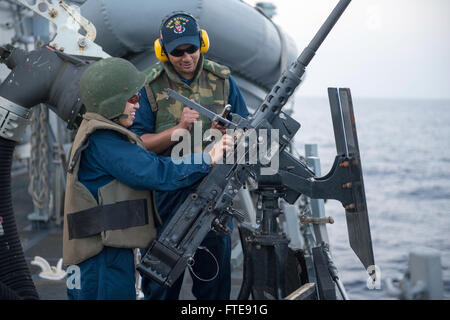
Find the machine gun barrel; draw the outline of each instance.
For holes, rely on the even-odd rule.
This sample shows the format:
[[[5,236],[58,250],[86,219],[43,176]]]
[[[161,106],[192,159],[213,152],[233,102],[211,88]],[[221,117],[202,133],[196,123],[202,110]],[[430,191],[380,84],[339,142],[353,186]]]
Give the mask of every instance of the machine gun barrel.
[[[253,127],[256,127],[261,121],[266,120],[271,123],[276,116],[280,113],[282,108],[286,103],[295,90],[301,82],[301,79],[305,72],[306,68],[314,56],[316,52],[324,40],[347,7],[352,0],[340,0],[339,2],[306,48],[302,52],[295,62],[286,70],[283,73],[279,79],[258,109],[252,123]]]

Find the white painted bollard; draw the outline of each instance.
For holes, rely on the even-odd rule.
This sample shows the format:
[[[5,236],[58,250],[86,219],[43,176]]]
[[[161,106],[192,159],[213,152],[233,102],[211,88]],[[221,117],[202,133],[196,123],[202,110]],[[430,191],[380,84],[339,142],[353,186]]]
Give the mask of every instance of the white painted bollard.
[[[403,300],[443,300],[443,285],[442,270],[440,258],[440,252],[434,249],[424,247],[420,247],[413,250],[409,253],[409,262],[408,269],[402,279],[392,278],[387,278],[385,281],[388,294]]]

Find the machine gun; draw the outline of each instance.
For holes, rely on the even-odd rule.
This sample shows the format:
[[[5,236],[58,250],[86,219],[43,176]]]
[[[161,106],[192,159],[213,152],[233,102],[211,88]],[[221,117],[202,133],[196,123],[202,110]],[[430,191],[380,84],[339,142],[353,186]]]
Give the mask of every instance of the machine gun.
[[[362,175],[362,171],[350,92],[348,89],[329,89],[329,95],[337,149],[337,155],[332,168],[328,174],[323,177],[316,177],[308,167],[288,153],[286,148],[300,127],[299,123],[281,110],[300,83],[306,68],[321,44],[351,1],[341,0],[337,5],[310,43],[291,66],[284,72],[253,116],[247,120],[233,113],[231,122],[169,89],[166,91],[169,96],[196,110],[212,120],[219,121],[230,129],[240,129],[244,133],[240,139],[240,145],[245,145],[249,132],[253,131],[257,133],[274,132],[278,133],[279,141],[271,146],[267,160],[279,159],[279,170],[274,174],[267,175],[268,167],[260,162],[255,164],[248,161],[248,155],[256,152],[257,144],[250,144],[243,156],[237,158],[236,152],[227,158],[224,164],[216,165],[193,193],[184,201],[157,240],[153,241],[137,268],[141,275],[147,276],[161,284],[171,286],[182,273],[188,264],[192,264],[195,252],[206,235],[212,229],[227,231],[227,222],[231,216],[241,220],[243,216],[231,207],[233,199],[249,178],[258,182],[258,188],[265,202],[274,204],[264,212],[260,228],[254,231],[249,227],[247,232],[253,244],[279,248],[275,251],[276,287],[275,297],[282,298],[286,296],[283,263],[286,259],[288,239],[279,231],[276,219],[280,212],[277,208],[277,200],[282,198],[292,205],[301,194],[314,198],[339,200],[345,208],[350,242],[352,248],[367,270],[374,263],[374,259]]]

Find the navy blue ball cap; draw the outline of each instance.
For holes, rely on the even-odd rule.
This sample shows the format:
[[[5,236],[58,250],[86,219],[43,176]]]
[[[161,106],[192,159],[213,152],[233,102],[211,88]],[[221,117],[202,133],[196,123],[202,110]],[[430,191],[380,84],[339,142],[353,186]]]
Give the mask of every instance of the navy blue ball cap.
[[[189,44],[200,47],[200,41],[199,28],[196,20],[192,17],[188,15],[180,13],[182,14],[177,14],[167,19],[161,27],[161,34],[163,45],[167,53],[170,53],[179,46]]]

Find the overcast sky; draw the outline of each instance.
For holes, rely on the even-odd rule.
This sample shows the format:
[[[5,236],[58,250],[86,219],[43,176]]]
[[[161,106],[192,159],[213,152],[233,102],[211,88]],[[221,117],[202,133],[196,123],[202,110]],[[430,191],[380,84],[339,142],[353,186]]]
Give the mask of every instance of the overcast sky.
[[[350,87],[354,96],[399,98],[450,99],[450,0],[353,0],[319,50],[307,70],[307,74],[301,90],[304,95],[323,96],[327,87],[331,86],[342,87]],[[277,7],[277,14],[273,19],[296,41],[299,52],[307,45],[339,0],[271,0]],[[244,0],[253,5],[258,1]]]
[[[307,69],[307,74],[301,88],[302,96],[324,96],[327,87],[351,87],[353,96],[391,98],[450,99],[450,0],[353,0],[319,50]],[[309,42],[339,0],[271,0],[277,7],[277,14],[273,20],[296,41],[299,53]],[[243,0],[252,5],[260,0]]]

